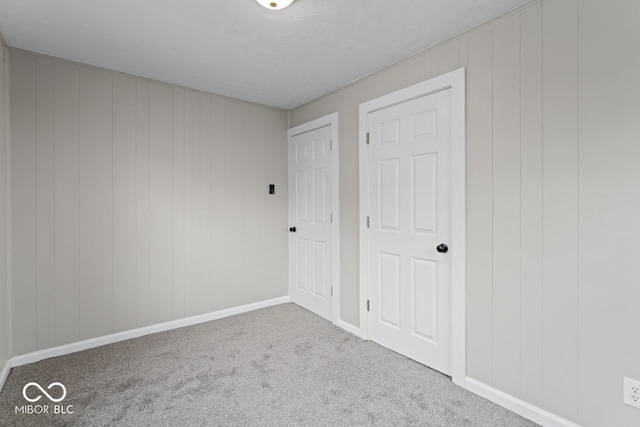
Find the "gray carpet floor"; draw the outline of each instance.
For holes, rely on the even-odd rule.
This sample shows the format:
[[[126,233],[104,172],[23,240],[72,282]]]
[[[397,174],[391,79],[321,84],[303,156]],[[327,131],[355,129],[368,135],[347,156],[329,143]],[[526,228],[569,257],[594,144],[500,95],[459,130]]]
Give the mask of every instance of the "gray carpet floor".
[[[9,426],[366,426],[535,426],[535,424],[453,384],[449,378],[372,342],[364,341],[305,310],[292,304],[285,304],[219,320],[112,344],[12,369],[0,397],[0,425]],[[35,415],[15,414],[15,406],[28,403],[22,398],[22,388],[31,380],[45,386],[57,381],[67,386],[67,398],[59,404],[73,405],[73,415]],[[44,397],[37,404],[53,404]]]

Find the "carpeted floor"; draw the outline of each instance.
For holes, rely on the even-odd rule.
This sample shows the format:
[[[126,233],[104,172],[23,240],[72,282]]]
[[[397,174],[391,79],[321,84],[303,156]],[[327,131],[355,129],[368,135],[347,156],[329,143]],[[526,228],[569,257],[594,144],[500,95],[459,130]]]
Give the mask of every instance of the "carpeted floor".
[[[364,341],[305,310],[292,304],[285,304],[198,325],[121,342],[12,369],[0,397],[0,425],[7,426],[313,426],[534,426],[536,425],[455,385],[445,376],[371,342]],[[31,380],[45,386],[59,381],[67,387],[67,396],[59,405],[73,405],[73,414],[28,415],[15,413],[15,406],[27,404],[22,395],[22,388]],[[41,401],[32,404],[53,405],[44,395]],[[60,388],[51,388],[52,397],[59,396]],[[27,393],[32,398],[38,394],[36,388]]]

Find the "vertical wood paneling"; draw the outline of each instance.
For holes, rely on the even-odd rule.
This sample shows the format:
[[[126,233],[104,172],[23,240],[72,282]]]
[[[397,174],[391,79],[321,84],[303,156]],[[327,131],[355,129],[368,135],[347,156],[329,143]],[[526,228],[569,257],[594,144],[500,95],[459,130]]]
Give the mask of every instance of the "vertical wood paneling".
[[[55,345],[55,314],[54,309],[55,287],[54,266],[55,260],[54,225],[54,190],[55,177],[54,148],[54,63],[52,59],[40,57],[36,57],[36,180],[37,196],[36,205],[37,225],[36,229],[37,243],[36,263],[37,273],[37,348],[42,349],[51,347]]]
[[[266,118],[264,135],[266,139],[264,144],[265,148],[264,159],[266,182],[276,184],[276,194],[268,196],[264,214],[267,233],[265,245],[267,249],[264,258],[266,269],[264,273],[264,281],[268,283],[278,283],[275,287],[268,289],[263,288],[268,298],[273,298],[284,291],[288,293],[288,269],[272,268],[278,265],[278,254],[288,254],[288,193],[287,189],[288,181],[287,167],[288,163],[288,143],[281,144],[281,141],[287,141],[287,117],[272,109],[265,114]]]
[[[279,183],[275,190],[279,192],[273,195],[268,194],[268,187],[264,187],[264,183],[272,184],[274,178],[270,172],[271,165],[266,162],[261,162],[259,175],[255,176],[256,193],[262,198],[261,213],[256,213],[255,228],[260,228],[259,233],[261,239],[260,244],[262,254],[269,252],[274,240],[270,238],[271,230],[279,230],[278,221],[285,221],[285,231],[288,217],[281,218],[275,217],[274,219],[268,214],[270,206],[279,206],[276,198],[276,194],[284,199],[289,198],[286,189],[287,183]],[[271,127],[282,129],[277,116],[269,114],[266,108],[261,107],[261,111],[257,115],[257,125],[254,131],[258,132],[257,138],[253,143],[253,148],[258,152],[257,157],[266,159],[269,151],[281,152],[286,160],[284,164],[288,164],[288,155],[281,151],[277,142],[270,133]],[[261,277],[267,278],[271,269],[272,261],[263,256],[259,256],[258,266]],[[258,286],[254,279],[248,278],[249,284],[257,288],[256,295],[263,299],[273,298],[273,290]],[[288,270],[285,279],[280,278],[274,279],[280,282],[288,288]]]
[[[279,230],[278,221],[283,219],[288,222],[288,214],[283,218],[272,218],[267,214],[270,205],[280,206],[275,198],[276,194],[270,195],[263,183],[270,183],[270,164],[261,162],[259,169],[252,174],[247,174],[247,182],[251,193],[255,194],[254,198],[260,205],[261,212],[251,212],[252,216],[247,219],[246,234],[247,248],[249,244],[249,236],[254,232],[258,237],[258,246],[252,250],[259,260],[256,264],[257,270],[252,277],[247,270],[247,286],[252,288],[249,292],[259,298],[268,299],[273,297],[273,290],[258,286],[259,281],[258,274],[262,277],[268,277],[270,266],[274,261],[259,255],[270,251],[270,245],[273,241],[269,236],[272,230]],[[246,144],[247,157],[251,157],[249,151],[253,151],[253,163],[246,162],[248,167],[252,164],[257,164],[259,158],[267,158],[269,151],[280,152],[286,165],[288,161],[288,154],[280,151],[277,142],[270,133],[272,127],[281,129],[276,116],[271,117],[265,107],[260,107],[254,112],[251,129],[247,129]],[[278,196],[288,199],[287,183],[282,183],[276,188]],[[275,278],[279,282],[284,281],[288,289],[288,275],[284,278]],[[288,251],[288,245],[284,246]],[[248,199],[247,204],[252,202]],[[285,222],[285,231],[287,230]]]
[[[438,49],[438,73],[443,74],[454,70],[459,68],[459,39],[455,39],[442,45]]]
[[[467,375],[487,384],[492,384],[493,332],[493,235],[492,231],[493,219],[493,125],[492,88],[493,80],[492,57],[492,29],[489,25],[468,34],[467,119],[467,266],[467,301],[474,301],[467,306],[467,344],[468,348]]]
[[[225,229],[225,237],[229,250],[225,258],[228,266],[226,280],[228,287],[226,297],[236,305],[240,303],[244,289],[244,280],[245,274],[244,269],[245,261],[240,257],[235,257],[230,254],[241,253],[245,250],[244,242],[245,218],[245,200],[244,196],[245,188],[244,138],[245,132],[244,116],[246,112],[244,104],[228,98],[225,102],[226,122],[226,143],[225,150],[226,154],[225,182],[229,183],[227,194],[227,205],[225,224],[229,224]]]
[[[264,186],[263,172],[262,167],[251,167],[259,164],[258,159],[264,155],[262,148],[263,138],[262,121],[259,117],[258,106],[251,105],[247,117],[245,136],[245,174],[244,178],[246,183],[245,200],[246,205],[253,204],[257,209],[245,212],[244,246],[247,256],[244,263],[245,279],[245,289],[242,304],[250,303],[256,294],[260,295],[261,291],[259,285],[263,272],[263,255],[268,249],[263,246],[263,237],[264,229],[263,224],[265,195],[268,195],[268,187]]]
[[[342,201],[358,200],[359,189],[357,184],[358,180],[358,170],[350,165],[358,163],[358,149],[357,144],[350,144],[343,141],[358,141],[358,129],[357,108],[352,109],[344,109],[340,111],[340,122],[339,129],[341,136],[340,181],[348,183],[340,192],[340,197]],[[346,230],[358,228],[360,217],[359,207],[348,202],[341,205],[340,228]],[[358,266],[358,250],[359,242],[356,236],[349,236],[349,238],[340,238],[341,254],[347,253],[346,259],[342,260],[341,264]],[[340,302],[357,306],[360,298],[359,291],[356,287],[349,289],[341,289]],[[358,269],[345,269],[341,275],[341,283],[357,283],[358,277]],[[359,313],[350,312],[342,319],[359,323]],[[342,205],[347,208],[342,210]]]
[[[172,299],[172,264],[173,255],[172,251],[173,237],[172,228],[173,224],[172,213],[173,200],[172,195],[173,177],[172,148],[172,119],[173,115],[172,100],[172,88],[168,85],[151,81],[149,87],[149,265],[149,323],[154,324],[170,320],[173,308]]]
[[[200,218],[199,213],[200,178],[200,104],[199,93],[191,90],[185,90],[185,207],[186,271],[185,294],[185,316],[198,314],[200,282],[200,234],[198,228]]]
[[[493,166],[493,304],[493,386],[515,396],[519,395],[520,389],[520,227],[520,46],[520,14],[512,14],[495,22],[493,26]]]
[[[393,88],[404,88],[412,85],[424,80],[423,77],[424,73],[422,56],[415,56],[400,63],[392,68]],[[340,93],[345,95],[349,92],[353,90],[353,86],[348,86]]]
[[[381,96],[401,88],[393,86],[393,68],[388,68],[377,73],[371,77],[375,82],[372,86],[373,89],[372,96]],[[327,105],[323,111],[330,111],[330,105],[333,103],[337,103],[336,101],[339,97],[339,93],[334,93],[320,100],[321,101],[326,100]]]
[[[224,179],[225,175],[225,129],[224,98],[212,95],[211,100],[211,134],[212,138],[211,157],[211,170],[212,213],[211,220],[213,224],[225,224],[225,200],[226,188]],[[219,285],[224,283],[227,266],[224,261],[226,250],[225,246],[213,244],[211,254],[211,279],[213,284],[210,297],[211,310],[221,309],[224,303],[225,287]],[[224,241],[225,227],[215,227],[211,228],[211,238],[213,243]]]
[[[134,77],[116,72],[113,77],[113,233],[113,322],[114,332],[136,328],[137,293],[136,289],[137,275],[136,230],[136,149],[136,81]]]
[[[543,3],[543,166],[543,341],[543,408],[571,420],[577,420],[577,314],[578,256],[578,199],[577,66],[577,0],[549,1]]]
[[[36,276],[36,149],[36,75],[35,56],[17,51],[12,57],[10,62],[12,79],[10,100],[13,120],[11,126],[11,182],[12,234],[12,305],[20,309],[12,309],[12,323],[20,326],[21,333],[13,335],[13,350],[16,355],[37,350],[37,299]],[[20,141],[19,145],[14,141]]]
[[[224,98],[212,94],[211,99],[211,204],[211,222],[215,225],[211,227],[211,238],[214,243],[224,241],[224,210],[225,196],[224,173],[225,164],[224,137],[225,118],[224,113]],[[211,277],[212,283],[225,283],[224,279],[226,267],[224,260],[225,247],[214,244],[211,250]],[[213,286],[211,290],[210,302],[211,310],[219,310],[224,302],[224,286]]]
[[[78,123],[79,119],[79,66],[62,61],[55,61],[55,235],[55,345],[63,345],[80,340],[79,299],[79,159],[78,155],[79,149]]]
[[[12,184],[14,225],[13,232],[13,316],[14,355],[156,323],[287,294],[286,219],[286,112],[89,66],[80,65],[13,50],[12,104],[13,124]],[[278,197],[271,198],[271,216],[264,214],[268,182],[279,186]],[[247,124],[252,129],[249,143],[244,135]],[[252,236],[244,231],[249,220]],[[268,157],[262,147],[270,146]],[[265,121],[272,125],[264,132]]]
[[[524,400],[538,406],[542,404],[542,14],[542,4],[537,4],[521,12],[521,181],[521,314],[521,345],[520,397]]]
[[[0,167],[4,172],[0,174],[0,299],[2,306],[0,310],[0,365],[4,365],[10,357],[10,336],[9,332],[10,324],[10,307],[8,283],[8,257],[9,251],[8,242],[9,232],[7,220],[9,215],[8,192],[8,173],[10,166],[7,158],[9,145],[7,132],[8,126],[8,110],[9,90],[7,82],[8,51],[4,45],[0,45]]]
[[[459,46],[459,62],[458,66],[461,67],[467,67],[468,63],[468,37],[466,34],[461,36],[460,37],[458,42]]]
[[[185,92],[183,88],[173,86],[173,292],[173,319],[184,318],[185,267],[185,207],[184,202],[185,184],[184,129],[185,107]]]
[[[621,377],[640,379],[640,341],[638,337],[637,316],[640,299],[640,266],[637,261],[640,250],[640,197],[640,63],[640,25],[640,2],[619,0],[606,1],[580,0],[579,5],[579,136],[579,220],[580,265],[578,358],[579,380],[579,406],[577,422],[585,426],[640,426],[640,410],[621,404]]]
[[[438,71],[438,51],[434,49],[428,51],[423,54],[424,58],[424,80],[426,80],[435,77],[439,74]]]
[[[198,304],[198,312],[205,313],[210,311],[211,289],[212,285],[211,280],[211,265],[210,261],[211,247],[211,130],[211,106],[210,95],[205,93],[200,93],[200,204],[200,245],[201,249],[200,256],[200,284]]]
[[[148,80],[137,78],[136,83],[136,187],[137,232],[136,237],[137,257],[137,326],[140,327],[149,325],[149,272],[150,268],[149,259],[149,84]]]
[[[113,151],[112,131],[113,127],[112,113],[113,109],[112,100],[113,88],[111,72],[84,66],[79,69],[79,176],[80,282],[80,338],[85,339],[108,334],[113,331],[113,292],[112,283],[113,237],[112,233],[113,219],[112,215],[113,203],[112,199],[113,169],[112,161]]]

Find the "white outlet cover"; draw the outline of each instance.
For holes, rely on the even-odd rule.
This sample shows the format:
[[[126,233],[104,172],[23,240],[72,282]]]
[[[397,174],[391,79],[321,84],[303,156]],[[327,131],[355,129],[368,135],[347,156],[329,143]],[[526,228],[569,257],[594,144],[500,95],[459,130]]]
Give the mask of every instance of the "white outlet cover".
[[[625,377],[623,377],[623,403],[624,403],[637,408],[640,409],[640,381],[633,380]]]

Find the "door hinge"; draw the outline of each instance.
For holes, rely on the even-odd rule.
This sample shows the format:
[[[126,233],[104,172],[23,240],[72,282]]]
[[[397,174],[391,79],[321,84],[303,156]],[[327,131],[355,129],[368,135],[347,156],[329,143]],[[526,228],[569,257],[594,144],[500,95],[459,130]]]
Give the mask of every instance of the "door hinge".
[[[334,215],[330,214],[330,222],[333,223],[333,216]]]
[[[367,300],[367,310],[369,313],[370,309],[370,300]]]
[[[332,140],[330,140],[330,151],[332,151]]]
[[[333,286],[331,286],[331,296],[333,296]]]
[[[366,144],[369,145],[370,143],[370,135],[368,131],[366,134]]]
[[[370,228],[370,218],[368,215],[366,219],[366,224],[367,228]]]

